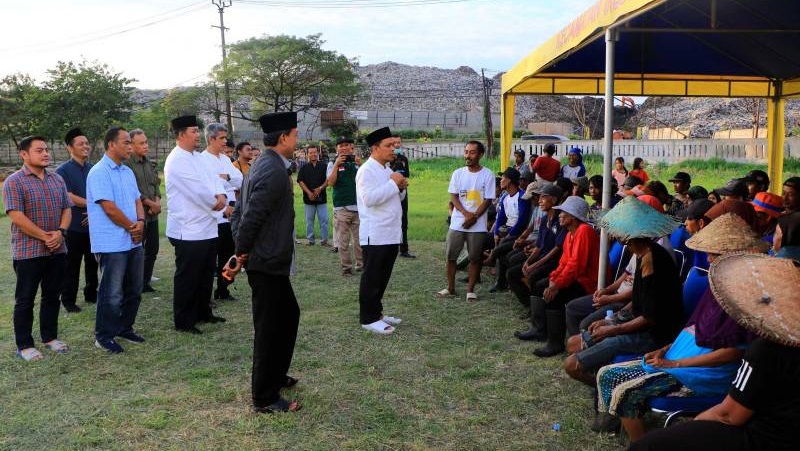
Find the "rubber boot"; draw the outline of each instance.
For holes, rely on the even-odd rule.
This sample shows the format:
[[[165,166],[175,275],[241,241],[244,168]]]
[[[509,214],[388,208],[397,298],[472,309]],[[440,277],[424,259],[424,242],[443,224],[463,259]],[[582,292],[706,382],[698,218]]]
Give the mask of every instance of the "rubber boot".
[[[539,357],[551,357],[565,352],[565,344],[564,344],[566,328],[565,317],[565,310],[546,310],[547,328],[547,341],[544,347],[535,349],[533,354]]]
[[[545,303],[544,299],[538,296],[530,296],[531,325],[528,331],[520,332],[515,332],[515,336],[521,340],[530,341],[544,341],[547,337],[547,326],[545,310]]]

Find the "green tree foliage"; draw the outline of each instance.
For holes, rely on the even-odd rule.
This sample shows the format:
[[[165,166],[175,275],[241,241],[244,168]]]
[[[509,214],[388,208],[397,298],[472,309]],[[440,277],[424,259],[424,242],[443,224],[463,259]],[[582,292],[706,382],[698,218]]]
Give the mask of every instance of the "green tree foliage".
[[[323,42],[320,33],[303,38],[283,35],[244,40],[231,46],[226,67],[218,64],[211,73],[221,84],[227,79],[236,97],[249,99],[251,112],[237,111],[236,116],[253,121],[259,112],[278,111],[306,111],[313,108],[326,108],[340,104],[347,104],[362,91],[352,66],[357,63],[338,53],[321,49]]]
[[[82,62],[78,64],[71,62],[58,62],[56,67],[47,71],[49,77],[43,85],[40,105],[41,133],[52,139],[61,139],[66,130],[74,126],[80,126],[92,143],[98,141],[108,127],[124,123],[129,119],[132,105],[131,95],[133,90],[131,84],[136,80],[124,78],[121,73],[115,73],[106,64]]]
[[[37,87],[30,76],[23,74],[14,74],[4,77],[0,82],[0,139],[13,141],[15,147],[21,138],[36,133],[39,123],[39,116],[36,105],[42,94],[41,88]]]
[[[225,113],[224,96],[222,87],[218,84],[212,82],[196,86],[175,88],[169,91],[162,101],[162,108],[172,117],[189,114],[207,114],[214,117],[215,122],[221,122]]]

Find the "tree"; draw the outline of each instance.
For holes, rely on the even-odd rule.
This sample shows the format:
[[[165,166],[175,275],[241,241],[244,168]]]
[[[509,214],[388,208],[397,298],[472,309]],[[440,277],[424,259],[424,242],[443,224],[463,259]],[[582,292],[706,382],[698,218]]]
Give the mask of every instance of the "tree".
[[[121,73],[113,73],[107,65],[95,62],[91,64],[84,61],[77,65],[72,62],[58,62],[55,68],[47,71],[50,78],[44,83],[41,106],[41,132],[51,139],[61,139],[66,130],[79,125],[92,143],[96,143],[110,126],[122,124],[128,120],[133,104],[131,98],[133,89],[131,85],[136,80],[124,78]]]
[[[41,89],[37,87],[30,76],[23,74],[15,74],[4,77],[0,82],[0,139],[13,141],[16,146],[21,138],[36,133],[39,124],[38,115],[36,109],[37,100],[41,97]]]
[[[237,96],[250,99],[250,112],[239,111],[234,115],[247,120],[255,120],[255,112],[272,111],[307,111],[313,108],[325,108],[349,102],[362,91],[352,66],[357,63],[338,53],[321,49],[323,42],[320,33],[303,38],[284,35],[249,39],[232,45],[225,65],[216,65],[211,74],[221,85],[226,79],[230,84]]]
[[[215,83],[211,82],[205,84],[189,87],[175,88],[169,91],[162,101],[162,105],[165,111],[173,117],[188,114],[207,114],[213,116],[215,122],[221,122],[225,112],[224,98],[221,86]]]

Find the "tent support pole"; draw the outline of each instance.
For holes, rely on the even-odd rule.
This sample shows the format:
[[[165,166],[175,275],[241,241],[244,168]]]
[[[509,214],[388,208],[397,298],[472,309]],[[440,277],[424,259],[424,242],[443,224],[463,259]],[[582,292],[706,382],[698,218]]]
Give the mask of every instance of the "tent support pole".
[[[500,158],[499,165],[499,170],[502,171],[509,165],[511,152],[515,109],[515,94],[503,94],[501,104],[501,148],[499,154]]]
[[[767,141],[767,147],[768,175],[770,179],[770,192],[780,195],[782,194],[784,155],[785,120],[784,118],[785,100],[782,96],[782,82],[778,80],[775,84],[775,95],[767,101],[767,114],[768,118]]]
[[[613,152],[614,87],[615,67],[615,45],[619,38],[619,34],[616,28],[608,28],[605,33],[606,54],[605,65],[605,112],[603,158],[603,180],[602,203],[603,208],[607,209],[611,203],[611,175]],[[598,289],[605,287],[608,271],[609,236],[605,230],[601,230],[600,241],[600,255],[598,279]]]

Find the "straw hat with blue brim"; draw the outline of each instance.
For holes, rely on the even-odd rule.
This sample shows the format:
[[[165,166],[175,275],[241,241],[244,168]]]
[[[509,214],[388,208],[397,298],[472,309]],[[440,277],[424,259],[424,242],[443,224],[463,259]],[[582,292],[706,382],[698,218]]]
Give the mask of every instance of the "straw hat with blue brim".
[[[800,347],[800,309],[798,305],[797,289],[800,285],[800,263],[795,260],[772,257],[762,254],[734,253],[719,257],[711,266],[709,272],[710,287],[717,301],[726,313],[742,326],[768,340],[791,347]]]
[[[685,245],[691,249],[718,255],[735,252],[752,251],[764,252],[769,248],[769,244],[761,239],[740,216],[733,213],[725,213],[715,219],[686,241]]]
[[[670,234],[678,228],[680,224],[669,216],[658,212],[646,203],[640,201],[634,197],[630,196],[623,199],[613,208],[606,213],[597,224],[611,235],[624,242],[636,238],[659,238]]]

